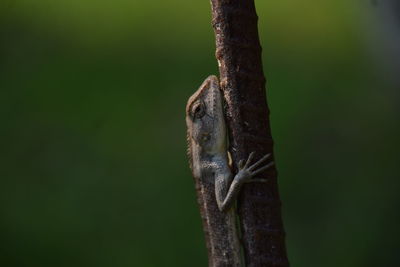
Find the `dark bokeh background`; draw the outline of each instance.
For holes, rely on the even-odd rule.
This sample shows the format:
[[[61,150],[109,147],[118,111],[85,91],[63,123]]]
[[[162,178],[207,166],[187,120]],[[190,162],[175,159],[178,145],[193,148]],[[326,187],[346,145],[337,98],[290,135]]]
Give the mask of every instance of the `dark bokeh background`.
[[[0,265],[5,267],[156,266],[206,266],[206,255],[191,174],[187,165],[184,116],[186,100],[209,74],[218,74],[214,54],[214,38],[210,22],[209,1],[65,0],[1,0],[0,8]],[[289,255],[292,265],[297,267],[324,266],[400,266],[399,247],[399,129],[399,87],[395,59],[389,47],[397,47],[391,37],[399,33],[380,11],[368,1],[326,0],[280,1],[257,1],[260,29],[272,124]]]

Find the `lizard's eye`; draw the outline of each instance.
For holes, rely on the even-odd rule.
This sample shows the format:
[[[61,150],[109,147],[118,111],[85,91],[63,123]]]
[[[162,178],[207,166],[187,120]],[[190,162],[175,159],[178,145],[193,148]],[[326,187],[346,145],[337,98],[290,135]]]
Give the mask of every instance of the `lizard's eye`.
[[[202,118],[200,117],[204,116],[205,112],[203,104],[200,102],[194,104],[192,110],[192,114],[194,118]]]

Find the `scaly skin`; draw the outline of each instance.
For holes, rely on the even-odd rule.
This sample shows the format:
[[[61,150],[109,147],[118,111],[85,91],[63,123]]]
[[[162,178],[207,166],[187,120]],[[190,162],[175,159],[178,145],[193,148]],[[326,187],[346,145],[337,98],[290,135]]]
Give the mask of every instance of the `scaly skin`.
[[[247,182],[260,180],[250,179],[270,167],[273,163],[257,168],[270,156],[267,155],[252,165],[250,165],[255,153],[250,154],[246,162],[242,161],[239,164],[239,170],[234,179],[229,165],[226,146],[227,140],[224,117],[222,96],[219,86],[218,78],[214,76],[209,76],[197,91],[189,98],[186,109],[186,120],[188,132],[188,142],[190,163],[196,185],[197,195],[207,244],[210,267],[238,267],[243,266],[241,255],[241,250],[236,223],[236,213],[233,205],[242,185]]]

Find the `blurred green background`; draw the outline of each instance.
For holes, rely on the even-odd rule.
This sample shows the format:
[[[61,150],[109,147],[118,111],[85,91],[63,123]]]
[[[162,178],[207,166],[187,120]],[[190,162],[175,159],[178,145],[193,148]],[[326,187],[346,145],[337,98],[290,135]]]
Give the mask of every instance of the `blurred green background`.
[[[0,266],[11,267],[150,266],[207,266],[207,261],[193,183],[187,162],[184,110],[187,99],[209,74],[217,74],[209,1],[65,0],[1,0],[0,8]],[[257,5],[272,124],[289,257],[292,265],[297,267],[323,266],[400,266],[399,247],[399,150],[399,89],[380,57],[379,37],[380,27],[374,21],[374,9],[368,1],[329,0],[325,1],[259,1]]]

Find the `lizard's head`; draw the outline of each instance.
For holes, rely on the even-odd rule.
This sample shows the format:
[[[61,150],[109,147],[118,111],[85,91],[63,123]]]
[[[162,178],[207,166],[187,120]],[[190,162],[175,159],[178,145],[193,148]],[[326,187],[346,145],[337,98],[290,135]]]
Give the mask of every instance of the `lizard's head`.
[[[226,136],[222,99],[222,95],[219,86],[219,82],[217,76],[209,76],[200,87],[189,99],[186,108],[186,121],[188,129],[188,135],[189,141],[194,145],[198,145],[203,151],[211,153],[215,151],[220,151],[225,148]]]

